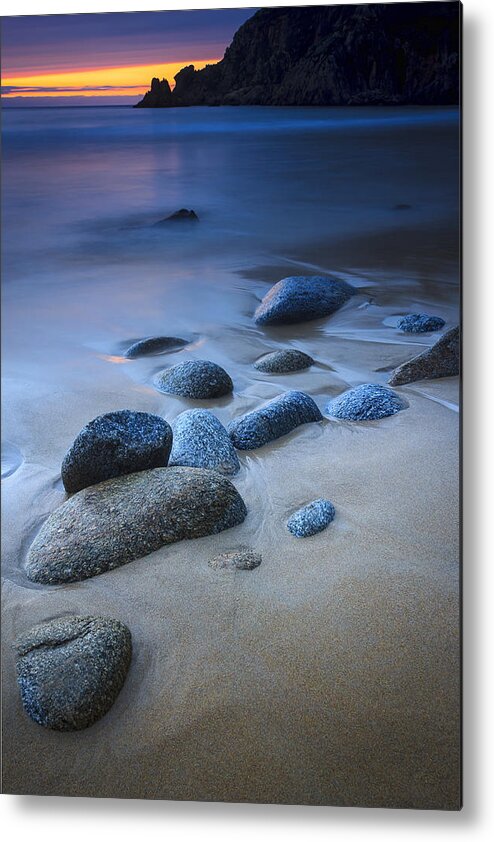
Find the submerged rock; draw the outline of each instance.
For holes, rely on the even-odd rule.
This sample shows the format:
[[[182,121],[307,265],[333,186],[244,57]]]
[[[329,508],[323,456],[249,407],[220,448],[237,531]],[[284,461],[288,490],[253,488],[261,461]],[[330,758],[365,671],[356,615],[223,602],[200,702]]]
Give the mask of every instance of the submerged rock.
[[[388,382],[393,386],[401,385],[423,379],[433,379],[458,375],[460,368],[460,344],[459,327],[455,327],[443,335],[433,346],[397,368]]]
[[[231,439],[235,447],[242,450],[256,449],[292,431],[299,425],[322,420],[322,416],[317,406],[310,396],[302,392],[296,391],[288,391],[274,399],[262,407],[230,422],[228,430]]]
[[[83,580],[147,555],[163,546],[185,539],[190,539],[218,533],[242,522],[246,515],[246,507],[241,497],[231,482],[216,472],[186,467],[168,467],[145,471],[113,479],[80,491],[53,513],[44,524],[29,550],[27,562],[27,575],[30,580],[43,584],[56,584]]]
[[[215,569],[242,570],[252,570],[258,567],[262,561],[262,556],[250,549],[246,550],[238,550],[224,553],[215,557],[208,562],[211,567]]]
[[[380,419],[395,414],[409,405],[406,401],[390,389],[378,384],[363,384],[357,387],[345,392],[337,397],[328,404],[326,410],[330,416],[342,419],[353,420],[371,420]]]
[[[154,225],[159,226],[171,223],[190,222],[197,222],[200,220],[194,210],[182,208],[163,219],[159,221]]]
[[[167,337],[162,336],[158,337],[151,337],[140,340],[132,344],[123,355],[127,358],[132,359],[143,356],[158,355],[164,353],[173,351],[182,348],[188,344],[187,340],[176,337]]]
[[[78,435],[63,461],[61,471],[63,484],[68,493],[73,493],[111,478],[152,468],[166,466],[172,445],[172,432],[168,423],[161,417],[147,413],[123,410],[99,416],[88,424]]]
[[[173,423],[173,444],[169,464],[175,465],[208,468],[227,475],[236,474],[240,468],[238,457],[227,432],[221,423],[210,411],[203,409],[191,409],[180,414]]]
[[[23,706],[27,714],[36,722],[48,728],[59,731],[76,731],[90,726],[108,712],[123,686],[130,664],[132,651],[131,634],[124,624],[116,620],[89,616],[85,617],[63,617],[34,627],[17,640],[15,647],[17,678]]]
[[[298,510],[291,515],[287,522],[287,527],[292,534],[297,537],[306,537],[311,536],[325,529],[335,517],[335,509],[333,505],[329,500],[321,499],[316,499],[304,507]]]
[[[274,285],[265,296],[255,312],[254,318],[256,323],[260,325],[278,325],[309,321],[322,318],[331,314],[341,307],[355,292],[352,286],[341,280],[317,276],[291,276],[283,279]]]
[[[305,369],[313,365],[314,361],[312,357],[296,349],[285,349],[279,351],[273,352],[266,355],[254,363],[254,367],[261,372],[270,373],[286,373]]]
[[[157,375],[155,381],[158,389],[163,392],[183,397],[195,399],[209,399],[221,397],[231,393],[233,389],[233,383],[230,377],[224,369],[211,361],[199,360],[189,360],[164,370]]]
[[[445,320],[439,317],[432,316],[425,314],[408,314],[400,319],[396,325],[399,330],[410,333],[423,333],[436,331],[441,329],[445,324]]]

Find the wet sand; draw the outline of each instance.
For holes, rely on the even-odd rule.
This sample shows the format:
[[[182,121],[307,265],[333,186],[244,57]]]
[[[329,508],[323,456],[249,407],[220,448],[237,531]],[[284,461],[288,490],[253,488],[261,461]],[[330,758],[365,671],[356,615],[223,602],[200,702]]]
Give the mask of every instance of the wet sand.
[[[322,409],[330,398],[358,382],[386,382],[389,370],[433,342],[438,335],[404,336],[383,322],[419,308],[447,319],[446,329],[458,322],[455,274],[436,273],[435,280],[416,262],[398,276],[393,268],[391,240],[381,265],[366,266],[364,249],[337,261],[329,245],[320,243],[308,255],[274,257],[265,267],[236,267],[214,291],[238,318],[230,327],[191,318],[192,344],[175,354],[122,363],[115,337],[78,349],[68,373],[53,370],[51,382],[12,376],[2,435],[22,453],[24,462],[3,481],[4,791],[14,793],[456,809],[459,803],[458,378],[416,383],[396,389],[409,401],[409,409],[377,422],[355,423],[328,420],[305,426],[267,447],[240,455],[242,470],[234,480],[250,511],[243,525],[215,536],[175,544],[121,568],[77,584],[43,588],[28,582],[23,569],[27,548],[44,518],[66,498],[60,483],[60,461],[80,428],[99,413],[122,408],[154,411],[170,420],[188,406],[208,405],[223,423],[291,387],[309,392]],[[83,733],[60,734],[37,727],[23,712],[15,680],[12,640],[32,624],[71,612],[116,617],[130,626],[135,649],[128,678],[112,710]],[[357,283],[361,292],[328,321],[260,331],[250,320],[253,307],[270,283],[288,274],[308,274],[307,262]],[[235,381],[235,396],[211,403],[190,402],[159,394],[150,385],[156,370],[186,358],[207,358],[223,364]],[[284,525],[291,512],[316,497],[328,497],[336,505],[336,519],[324,533],[302,540],[292,537]],[[251,366],[262,353],[286,346],[298,347],[317,359],[312,369],[287,375],[263,375]],[[246,545],[263,555],[262,566],[251,572],[213,570],[210,557]]]

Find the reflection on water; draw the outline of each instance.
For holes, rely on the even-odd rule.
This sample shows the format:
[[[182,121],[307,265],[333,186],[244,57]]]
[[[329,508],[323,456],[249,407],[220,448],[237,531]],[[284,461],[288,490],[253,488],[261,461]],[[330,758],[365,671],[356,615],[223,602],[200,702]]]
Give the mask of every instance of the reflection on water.
[[[84,382],[95,375],[95,355],[120,363],[116,352],[127,336],[196,335],[204,345],[199,353],[227,366],[242,381],[241,367],[277,345],[276,334],[259,333],[250,315],[269,284],[287,274],[336,272],[371,293],[376,305],[332,319],[332,329],[342,336],[370,330],[374,339],[390,341],[385,319],[418,303],[430,309],[436,301],[442,313],[456,303],[441,285],[456,282],[458,206],[458,114],[452,108],[236,108],[142,111],[110,108],[5,110],[3,124],[4,370],[12,376],[33,376],[49,382]],[[197,226],[154,228],[153,223],[181,207],[192,207],[201,219]],[[368,303],[369,295],[354,300],[352,308]],[[128,365],[125,371],[145,370]],[[321,362],[331,364],[330,353]]]

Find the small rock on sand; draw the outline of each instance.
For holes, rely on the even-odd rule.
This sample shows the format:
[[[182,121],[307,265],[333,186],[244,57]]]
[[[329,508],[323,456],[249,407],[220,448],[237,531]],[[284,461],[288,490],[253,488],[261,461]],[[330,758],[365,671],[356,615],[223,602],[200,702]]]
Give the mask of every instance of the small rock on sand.
[[[226,552],[215,557],[208,562],[211,567],[215,569],[242,570],[253,570],[261,564],[262,558],[260,554],[256,553],[249,548],[248,550],[241,550]]]
[[[401,318],[397,323],[396,328],[404,332],[411,333],[422,333],[438,331],[445,325],[445,320],[441,318],[421,313],[422,314],[409,314]]]
[[[266,355],[261,358],[254,363],[254,367],[258,370],[265,373],[285,373],[302,370],[310,367],[314,362],[313,358],[306,354],[296,349],[284,349],[282,350],[273,352]]]
[[[326,411],[330,416],[341,419],[360,421],[365,420],[374,420],[393,415],[407,407],[408,403],[389,388],[378,384],[364,384],[343,393],[330,402],[327,406]]]
[[[201,409],[191,409],[180,414],[173,423],[173,444],[169,464],[194,467],[200,467],[218,471],[227,475],[233,475],[241,469],[238,457],[227,432],[221,423],[209,410]]]
[[[158,337],[151,337],[140,340],[131,345],[124,354],[127,359],[134,359],[143,356],[148,356],[171,352],[181,349],[188,344],[187,340],[176,337],[160,336]]]
[[[37,723],[57,731],[75,731],[88,727],[102,717],[111,708],[123,685],[130,665],[132,651],[131,634],[127,627],[117,620],[95,617],[76,617],[68,616],[35,626],[17,640],[15,647],[17,678],[23,706],[27,714]]]
[[[211,361],[199,360],[189,360],[159,372],[155,379],[156,386],[162,392],[193,399],[211,399],[225,396],[233,392],[233,383],[230,377],[224,369]]]
[[[268,292],[257,309],[254,316],[255,322],[259,325],[278,325],[302,322],[323,318],[331,314],[341,307],[355,292],[352,286],[342,280],[318,276],[292,276],[283,279],[274,285]]]
[[[300,425],[311,422],[322,421],[322,416],[317,406],[310,396],[302,392],[296,391],[288,391],[269,402],[262,407],[232,421],[228,427],[230,437],[236,449],[247,450],[256,449],[290,432]]]
[[[168,467],[140,472],[110,480],[80,491],[53,513],[45,522],[29,550],[26,570],[29,580],[44,584],[56,584],[79,581],[110,570],[147,555],[163,546],[185,539],[190,539],[218,533],[242,522],[247,512],[244,502],[232,483],[217,472],[187,467]]]
[[[419,380],[455,376],[459,374],[460,366],[460,346],[459,327],[455,327],[443,335],[433,346],[397,368],[388,382],[393,386],[401,385]]]
[[[308,537],[318,533],[325,529],[335,517],[335,509],[333,505],[329,500],[321,499],[316,499],[302,508],[293,513],[287,521],[288,530],[296,537]]]
[[[78,435],[63,461],[61,471],[64,487],[68,493],[74,493],[86,487],[121,475],[158,467],[166,466],[172,445],[172,432],[169,424],[161,417],[147,413],[127,410],[122,410],[99,416],[88,424]]]

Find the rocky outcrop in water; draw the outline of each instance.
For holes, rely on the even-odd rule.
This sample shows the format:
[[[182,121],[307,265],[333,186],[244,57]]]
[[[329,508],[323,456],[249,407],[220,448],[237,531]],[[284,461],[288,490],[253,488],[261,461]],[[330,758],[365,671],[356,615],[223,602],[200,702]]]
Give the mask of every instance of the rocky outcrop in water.
[[[342,280],[321,276],[290,276],[279,281],[268,291],[255,311],[254,318],[257,325],[277,325],[290,324],[314,320],[328,316],[340,308],[355,292],[352,286]]]
[[[459,103],[459,38],[460,4],[456,2],[388,3],[384,4],[352,4],[337,6],[262,8],[240,27],[221,62],[196,71],[192,65],[182,69],[175,77],[176,86],[170,94],[168,82],[153,79],[151,89],[136,107],[159,107],[205,105],[388,105],[397,104],[443,105]]]
[[[397,394],[387,387],[377,384],[363,384],[343,393],[329,403],[326,411],[330,416],[341,419],[358,421],[379,419],[393,415],[407,407],[408,403]]]
[[[159,108],[168,107],[174,104],[171,90],[168,81],[165,79],[160,80],[156,77],[151,80],[151,87],[142,100],[133,107]]]
[[[159,226],[176,223],[187,223],[191,222],[195,223],[200,220],[194,210],[183,208],[163,219],[158,221],[154,226]]]
[[[123,685],[130,665],[132,651],[131,634],[127,627],[117,620],[91,617],[64,617],[35,626],[17,640],[15,647],[17,676],[23,707],[31,719],[43,726],[58,731],[76,731],[90,726],[104,715],[111,708]]]
[[[172,445],[172,432],[169,424],[160,417],[149,413],[123,410],[99,416],[88,424],[78,435],[63,461],[61,470],[62,480],[67,493],[74,493],[84,488],[121,475],[158,467],[166,466]]]
[[[459,327],[455,327],[443,335],[433,346],[397,368],[388,382],[392,387],[424,379],[434,379],[459,375],[460,368],[460,342]]]
[[[267,403],[262,407],[236,419],[229,423],[228,429],[232,442],[237,449],[244,450],[256,449],[287,434],[301,425],[322,420],[322,416],[317,406],[311,397],[303,392],[295,391],[288,391]]]
[[[246,515],[246,507],[241,497],[231,482],[216,472],[186,467],[166,467],[137,473],[111,480],[80,491],[53,513],[45,522],[29,550],[27,562],[27,576],[32,581],[43,584],[56,584],[79,581],[102,573],[149,554],[163,546],[185,539],[190,539],[218,533],[242,522]]]

